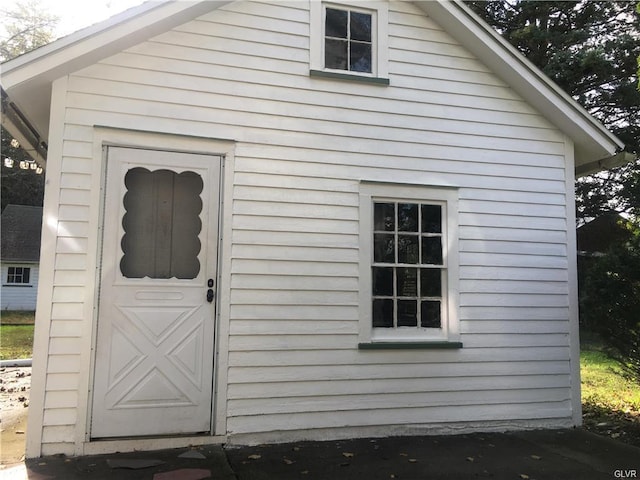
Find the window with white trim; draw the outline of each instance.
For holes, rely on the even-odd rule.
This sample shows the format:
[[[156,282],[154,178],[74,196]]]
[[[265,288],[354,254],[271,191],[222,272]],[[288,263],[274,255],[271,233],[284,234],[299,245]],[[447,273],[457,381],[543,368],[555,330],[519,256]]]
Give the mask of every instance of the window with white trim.
[[[21,285],[30,284],[30,267],[15,267],[9,266],[7,272],[7,284],[14,284]]]
[[[459,337],[457,314],[457,277],[458,273],[457,234],[457,190],[449,188],[369,183],[361,183],[361,309],[360,342],[451,342],[457,344]]]
[[[325,68],[358,72],[372,73],[372,13],[341,8],[325,7],[324,46]]]
[[[310,46],[312,74],[317,74],[351,76],[356,79],[368,78],[379,83],[388,83],[387,25],[388,19],[388,5],[384,2],[354,1],[343,1],[323,2],[319,0],[311,0],[311,33]]]

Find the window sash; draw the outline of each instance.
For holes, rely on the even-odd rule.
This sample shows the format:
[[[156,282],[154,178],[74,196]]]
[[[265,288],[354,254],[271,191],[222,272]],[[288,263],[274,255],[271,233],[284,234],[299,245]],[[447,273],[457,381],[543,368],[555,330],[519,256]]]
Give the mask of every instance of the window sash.
[[[377,33],[375,27],[376,21],[375,12],[335,6],[326,4],[323,9],[323,39],[324,65],[326,69],[343,71],[362,74],[373,74],[375,70],[374,66],[376,51],[374,44]],[[369,18],[369,27],[368,36],[353,26],[353,16]],[[345,25],[341,28],[334,28],[327,24],[329,15],[338,20],[338,13],[344,13]]]
[[[359,340],[361,344],[392,344],[434,342],[458,343],[460,339],[459,304],[458,215],[458,189],[454,187],[372,181],[360,181],[359,202],[360,221],[359,226],[359,275],[360,279],[359,298],[360,311],[359,316]],[[373,277],[374,257],[372,237],[374,230],[383,230],[383,227],[376,226],[374,211],[374,202],[433,204],[440,205],[442,214],[439,222],[442,226],[442,249],[443,257],[441,265],[421,266],[423,270],[445,269],[441,277],[441,315],[441,328],[426,327],[374,328],[372,323],[373,315]],[[398,267],[417,267],[412,264]]]
[[[440,202],[394,201],[382,201],[374,199],[372,203],[373,219],[371,277],[372,309],[371,324],[374,329],[434,329],[439,330],[443,328],[442,303],[446,295],[447,274],[445,249],[446,227],[443,221],[446,205]],[[437,240],[436,250],[427,242],[425,247],[425,240]],[[401,246],[409,246],[413,254],[402,252]],[[437,277],[437,288],[433,283]]]
[[[7,284],[30,284],[30,267],[8,267],[7,276]]]

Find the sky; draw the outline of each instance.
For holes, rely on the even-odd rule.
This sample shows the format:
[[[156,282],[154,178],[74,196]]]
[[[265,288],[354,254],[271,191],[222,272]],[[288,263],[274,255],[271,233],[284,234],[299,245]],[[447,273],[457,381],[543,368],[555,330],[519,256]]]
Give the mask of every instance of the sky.
[[[145,0],[40,0],[40,3],[44,9],[59,17],[60,21],[56,30],[54,37],[58,38],[74,32],[78,30],[106,19],[131,7],[141,4]],[[0,0],[0,11],[9,9],[16,4],[18,0]]]

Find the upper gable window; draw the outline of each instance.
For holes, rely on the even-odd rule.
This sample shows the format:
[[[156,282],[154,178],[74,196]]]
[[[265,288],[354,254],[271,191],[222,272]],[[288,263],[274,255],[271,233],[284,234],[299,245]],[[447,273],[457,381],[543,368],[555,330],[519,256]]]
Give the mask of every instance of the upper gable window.
[[[372,13],[326,7],[325,12],[325,67],[329,69],[345,70],[350,71],[372,73]]]
[[[317,0],[311,0],[311,33],[310,46],[312,75],[370,81],[377,83],[388,84],[388,67],[387,40],[388,6],[386,2],[348,1],[338,1],[327,3]]]

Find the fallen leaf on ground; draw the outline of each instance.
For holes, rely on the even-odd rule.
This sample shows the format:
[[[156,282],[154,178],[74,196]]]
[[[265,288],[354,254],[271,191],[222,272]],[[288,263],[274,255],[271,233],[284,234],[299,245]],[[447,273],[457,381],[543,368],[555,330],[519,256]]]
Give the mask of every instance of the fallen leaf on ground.
[[[475,458],[474,460],[474,457],[468,457],[465,459],[469,462],[474,462]]]
[[[249,455],[248,458],[252,460],[256,460],[261,458],[261,455],[257,454],[251,454],[253,455]]]
[[[354,454],[350,452],[343,452],[342,455],[347,458],[351,458],[354,457]]]
[[[535,460],[541,460],[542,457],[541,457],[537,455],[531,455],[531,458]]]

